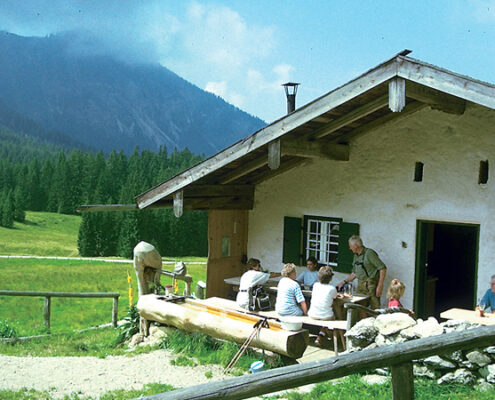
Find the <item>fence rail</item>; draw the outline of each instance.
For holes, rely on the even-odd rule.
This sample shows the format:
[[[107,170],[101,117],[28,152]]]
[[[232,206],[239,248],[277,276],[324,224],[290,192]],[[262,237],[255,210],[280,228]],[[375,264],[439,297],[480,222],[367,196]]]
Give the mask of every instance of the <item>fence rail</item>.
[[[112,323],[115,328],[117,326],[118,314],[118,300],[121,295],[117,292],[91,292],[87,293],[81,292],[61,292],[39,291],[18,291],[0,290],[0,296],[14,296],[37,297],[45,297],[43,313],[44,324],[47,329],[50,329],[51,302],[51,297],[78,298],[113,298],[112,315]]]
[[[326,359],[260,372],[253,374],[195,386],[150,396],[138,398],[142,400],[198,400],[213,399],[234,400],[247,398],[346,376],[357,373],[363,373],[379,367],[391,366],[393,400],[409,400],[414,399],[414,379],[411,361],[456,350],[465,350],[477,347],[486,347],[495,344],[495,326],[487,326],[474,329],[440,335],[373,349],[360,351]]]

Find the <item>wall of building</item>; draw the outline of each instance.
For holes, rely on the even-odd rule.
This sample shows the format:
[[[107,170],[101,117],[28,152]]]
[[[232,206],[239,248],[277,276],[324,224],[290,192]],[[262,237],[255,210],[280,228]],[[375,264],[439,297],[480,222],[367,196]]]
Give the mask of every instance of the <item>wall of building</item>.
[[[254,208],[249,214],[248,256],[262,259],[263,265],[274,271],[282,268],[283,217],[290,216],[316,215],[342,217],[346,222],[359,222],[361,235],[366,246],[375,249],[388,267],[387,287],[390,279],[398,278],[408,286],[402,303],[407,307],[412,307],[414,289],[416,226],[416,220],[430,220],[480,224],[478,272],[478,297],[487,289],[490,276],[495,273],[495,146],[495,111],[469,103],[463,115],[453,115],[425,108],[413,114],[387,124],[350,141],[350,161],[314,160],[256,186]],[[488,184],[478,185],[480,160],[488,160],[491,169]],[[423,182],[413,182],[416,161],[424,162]],[[451,290],[462,290],[461,281],[458,287]],[[334,278],[334,282],[340,279],[341,275]]]

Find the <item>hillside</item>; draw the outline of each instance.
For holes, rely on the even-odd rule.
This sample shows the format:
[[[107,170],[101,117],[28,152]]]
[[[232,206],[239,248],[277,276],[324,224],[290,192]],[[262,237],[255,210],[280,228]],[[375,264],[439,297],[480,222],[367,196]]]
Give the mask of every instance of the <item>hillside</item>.
[[[189,83],[168,69],[158,64],[127,64],[112,57],[75,51],[74,47],[80,38],[81,33],[68,33],[43,38],[23,37],[0,31],[0,125],[29,135],[41,137],[51,143],[89,149],[99,149],[109,152],[115,149],[130,154],[137,145],[141,149],[158,150],[162,144],[171,150],[189,148],[193,153],[210,155],[263,127],[265,123],[227,103],[220,98]]]
[[[20,223],[16,222],[13,229],[0,227],[0,255],[17,255],[78,257],[77,240],[79,227],[81,220],[80,216],[56,214],[57,213],[37,212],[26,212],[26,223]]]

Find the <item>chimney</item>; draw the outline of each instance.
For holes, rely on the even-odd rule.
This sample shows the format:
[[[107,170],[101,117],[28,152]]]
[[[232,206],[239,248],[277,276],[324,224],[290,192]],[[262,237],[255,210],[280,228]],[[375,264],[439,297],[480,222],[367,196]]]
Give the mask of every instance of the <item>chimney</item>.
[[[289,82],[286,83],[281,85],[285,88],[284,89],[286,94],[287,100],[287,114],[289,114],[295,111],[295,99],[299,83]]]

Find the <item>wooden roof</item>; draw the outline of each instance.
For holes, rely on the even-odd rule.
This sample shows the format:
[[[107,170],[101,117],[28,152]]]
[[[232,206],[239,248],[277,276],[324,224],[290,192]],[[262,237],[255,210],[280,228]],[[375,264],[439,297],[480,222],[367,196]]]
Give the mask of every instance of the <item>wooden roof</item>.
[[[495,110],[495,86],[433,66],[406,56],[410,52],[405,51],[340,87],[320,97],[185,171],[137,196],[136,200],[138,209],[173,206],[175,196],[177,205],[183,198],[183,207],[187,209],[252,209],[255,185],[286,171],[311,158],[322,157],[344,161],[349,159],[348,144],[351,138],[364,133],[384,123],[413,113],[426,106],[449,113],[463,114],[467,100]]]

